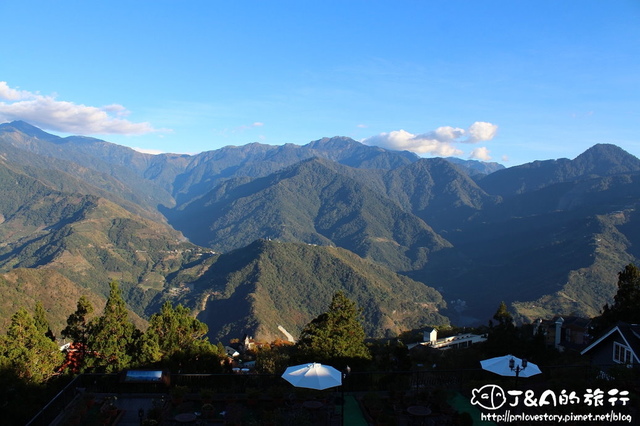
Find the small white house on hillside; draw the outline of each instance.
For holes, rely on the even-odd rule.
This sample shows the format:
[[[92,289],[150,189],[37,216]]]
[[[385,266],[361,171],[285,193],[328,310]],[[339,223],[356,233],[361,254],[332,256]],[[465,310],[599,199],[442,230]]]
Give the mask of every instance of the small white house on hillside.
[[[437,349],[443,350],[457,348],[464,348],[469,347],[473,344],[482,342],[487,340],[486,335],[480,335],[469,333],[460,334],[453,336],[446,337],[438,339],[437,336],[437,330],[432,327],[428,327],[423,332],[423,342],[408,345],[408,348],[411,349],[419,345],[431,347]]]

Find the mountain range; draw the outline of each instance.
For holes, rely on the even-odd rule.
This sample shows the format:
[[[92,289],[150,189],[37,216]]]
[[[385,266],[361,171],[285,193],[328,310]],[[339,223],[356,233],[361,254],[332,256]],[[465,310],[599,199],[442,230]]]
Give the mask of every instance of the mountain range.
[[[273,146],[255,143],[189,155],[173,154],[152,155],[97,139],[75,136],[61,138],[23,122],[0,124],[0,287],[7,297],[0,305],[0,326],[6,326],[15,306],[32,307],[39,293],[55,327],[60,330],[80,294],[88,294],[98,303],[107,295],[109,280],[119,280],[132,313],[140,325],[166,300],[187,305],[209,326],[211,338],[223,340],[248,334],[264,339],[298,335],[303,326],[326,309],[333,294],[340,289],[362,307],[365,329],[370,337],[392,336],[409,329],[433,325],[485,325],[502,300],[508,303],[520,322],[563,313],[594,317],[616,292],[617,272],[640,256],[640,230],[637,206],[640,195],[640,160],[614,145],[596,144],[575,159],[545,160],[508,168],[495,163],[423,157],[369,146],[345,137],[324,138],[304,145]]]

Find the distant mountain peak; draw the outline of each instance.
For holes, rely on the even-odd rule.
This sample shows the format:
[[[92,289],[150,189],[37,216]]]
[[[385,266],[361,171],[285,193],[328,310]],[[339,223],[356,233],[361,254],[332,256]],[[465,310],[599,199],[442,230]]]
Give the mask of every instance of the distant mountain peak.
[[[0,124],[0,128],[11,127],[13,128],[25,130],[34,129],[40,130],[40,129],[24,121],[20,120],[15,120],[11,122],[7,122]]]
[[[596,163],[603,163],[617,162],[615,163],[625,162],[640,163],[640,160],[636,157],[617,146],[612,144],[596,144],[584,152],[573,160],[577,162],[582,161],[590,161]]]
[[[310,142],[306,146],[313,149],[317,149],[320,148],[325,149],[338,148],[342,149],[346,146],[355,147],[362,146],[363,144],[352,139],[352,138],[341,136],[336,136],[332,137],[324,137],[318,140]]]
[[[564,158],[556,160],[536,161],[498,171],[481,180],[481,186],[489,193],[499,195],[506,195],[527,192],[543,188],[557,183],[580,180],[595,176],[610,176],[625,173],[635,173],[640,172],[640,160],[617,146],[609,144],[597,144],[588,149],[573,160]]]
[[[26,135],[32,137],[43,140],[47,140],[50,141],[60,139],[59,137],[46,132],[37,127],[30,124],[24,121],[20,120],[16,120],[9,123],[0,124],[0,131],[17,131]]]
[[[471,174],[476,174],[487,175],[499,170],[505,169],[505,166],[499,163],[495,162],[488,162],[477,160],[464,160],[459,158],[453,157],[446,157],[445,160],[462,167],[466,170]]]
[[[575,169],[585,175],[596,175],[603,176],[634,172],[640,171],[640,159],[630,154],[617,146],[610,144],[597,144],[587,150],[576,158],[571,162]]]

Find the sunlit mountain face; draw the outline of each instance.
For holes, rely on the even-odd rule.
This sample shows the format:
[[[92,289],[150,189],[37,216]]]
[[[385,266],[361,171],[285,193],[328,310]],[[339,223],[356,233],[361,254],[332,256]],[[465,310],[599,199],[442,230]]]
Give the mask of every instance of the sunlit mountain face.
[[[147,154],[94,138],[53,136],[25,122],[0,124],[0,236],[0,264],[9,301],[0,310],[5,321],[12,313],[10,307],[34,300],[40,286],[87,289],[98,298],[105,296],[111,278],[120,281],[131,309],[144,321],[167,299],[186,304],[208,322],[212,337],[225,338],[247,326],[253,334],[276,337],[278,320],[293,334],[325,307],[334,291],[342,290],[365,305],[366,330],[373,336],[385,336],[430,324],[485,325],[501,301],[507,302],[520,322],[560,314],[596,315],[615,295],[617,271],[637,259],[640,236],[636,207],[640,194],[640,160],[614,145],[596,145],[574,159],[543,160],[508,168],[492,163],[431,158],[369,146],[344,137],[325,138],[302,145],[275,145],[254,144],[224,148],[195,155]],[[9,277],[33,273],[32,287],[8,291]],[[287,317],[277,313],[284,300],[298,310]],[[320,291],[325,303],[309,303],[310,290]],[[58,308],[55,320],[61,326],[68,312]]]

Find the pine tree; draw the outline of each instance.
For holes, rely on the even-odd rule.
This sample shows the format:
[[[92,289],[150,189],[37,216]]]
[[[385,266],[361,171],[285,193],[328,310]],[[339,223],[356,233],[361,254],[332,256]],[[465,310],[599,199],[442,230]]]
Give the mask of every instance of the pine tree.
[[[147,330],[140,343],[140,354],[139,363],[146,364],[156,362],[161,360],[167,363],[182,365],[181,369],[192,370],[197,369],[203,359],[213,359],[217,362],[220,354],[217,346],[211,344],[205,337],[208,331],[207,325],[193,317],[189,308],[179,305],[174,308],[168,300],[162,307],[161,311],[151,316]]]
[[[367,360],[372,357],[365,343],[365,333],[361,321],[361,309],[342,292],[338,292],[334,296],[327,312],[320,315],[309,323],[303,330],[296,346],[300,356],[306,361],[325,362],[340,360],[348,361]]]
[[[134,349],[135,340],[140,334],[128,317],[128,312],[117,282],[113,281],[110,285],[110,293],[102,316],[91,321],[87,340],[88,350],[92,352],[92,356],[87,359],[87,366],[108,373],[121,371],[131,365]]]
[[[25,309],[21,308],[12,317],[10,326],[0,342],[0,366],[13,372],[17,376],[30,383],[43,383],[53,376],[56,368],[62,364],[63,356],[56,344],[44,335],[38,328],[34,319]]]
[[[506,303],[502,301],[493,317],[498,323],[496,327],[506,330],[514,327],[513,318],[511,314],[508,310]]]
[[[157,340],[151,339],[145,334],[134,342],[135,348],[135,361],[138,365],[145,366],[150,366],[162,360],[162,354]]]
[[[640,293],[640,269],[633,264],[628,264],[624,270],[618,273],[618,289],[611,307],[607,303],[603,308],[603,312],[599,317],[595,318],[595,322],[599,331],[601,331],[616,324],[617,322],[622,321],[629,323],[640,323]]]
[[[179,352],[186,352],[191,348],[195,341],[201,339],[207,334],[208,330],[207,325],[191,316],[191,310],[179,304],[174,310],[170,302],[167,301],[162,307],[160,312],[151,316],[146,334],[147,338],[157,341],[159,347],[164,357],[169,357]]]
[[[67,327],[61,331],[61,335],[65,338],[69,339],[76,344],[76,350],[80,350],[80,356],[78,360],[78,367],[81,371],[84,367],[86,355],[88,332],[89,323],[88,318],[94,311],[93,305],[91,303],[85,296],[81,296],[78,301],[76,311],[67,318]]]
[[[81,296],[78,301],[76,311],[67,318],[67,327],[60,332],[64,338],[68,338],[75,342],[85,345],[87,341],[88,323],[88,317],[93,313],[94,309],[92,304],[85,296]]]
[[[498,323],[494,325],[493,321],[489,320],[489,326],[488,341],[486,346],[490,354],[512,351],[514,350],[517,340],[517,329],[514,323],[513,316],[509,311],[505,302],[502,301],[492,318]]]

